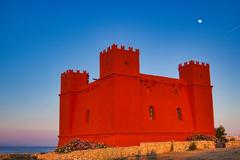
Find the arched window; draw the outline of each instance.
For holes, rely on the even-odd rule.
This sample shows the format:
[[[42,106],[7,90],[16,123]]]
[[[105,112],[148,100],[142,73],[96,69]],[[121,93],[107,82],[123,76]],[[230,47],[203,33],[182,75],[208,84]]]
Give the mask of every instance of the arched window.
[[[86,123],[88,124],[89,123],[90,115],[90,111],[88,109],[86,112]]]
[[[177,111],[178,120],[183,120],[182,112],[181,107],[180,109],[178,106]]]
[[[149,115],[151,120],[155,120],[155,114],[154,107],[153,106],[149,106]]]

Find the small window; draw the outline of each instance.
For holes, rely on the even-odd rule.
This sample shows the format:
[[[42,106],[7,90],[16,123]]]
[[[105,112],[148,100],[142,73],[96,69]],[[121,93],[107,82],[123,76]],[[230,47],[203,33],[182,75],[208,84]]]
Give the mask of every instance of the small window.
[[[178,89],[174,89],[174,94],[178,96],[179,94],[179,93]]]
[[[151,87],[149,85],[147,88],[147,93],[150,94],[151,92]]]
[[[177,108],[177,112],[178,120],[183,120],[182,112],[181,108]]]
[[[86,112],[86,123],[88,124],[89,123],[90,115],[90,111],[88,109]]]
[[[151,120],[155,120],[155,116],[154,107],[153,106],[149,106],[149,115]]]
[[[200,78],[203,78],[203,74],[200,74]]]

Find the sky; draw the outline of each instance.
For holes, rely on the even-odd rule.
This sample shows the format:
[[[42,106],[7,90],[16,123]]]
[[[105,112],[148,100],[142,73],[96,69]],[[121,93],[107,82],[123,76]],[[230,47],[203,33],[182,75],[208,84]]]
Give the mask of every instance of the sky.
[[[140,0],[103,1],[43,0],[22,1],[14,0],[0,0],[0,145],[19,146],[25,145],[32,146],[55,146],[57,142],[59,117],[59,104],[60,74],[67,69],[74,69],[87,70],[90,74],[90,79],[99,77],[99,52],[113,43],[121,44],[140,49],[140,69],[142,73],[178,78],[177,65],[191,59],[209,63],[213,88],[214,114],[216,127],[221,124],[226,128],[228,135],[240,135],[240,70],[240,11],[240,1],[236,0],[194,0],[170,0],[166,1]],[[197,22],[201,19],[202,23]]]

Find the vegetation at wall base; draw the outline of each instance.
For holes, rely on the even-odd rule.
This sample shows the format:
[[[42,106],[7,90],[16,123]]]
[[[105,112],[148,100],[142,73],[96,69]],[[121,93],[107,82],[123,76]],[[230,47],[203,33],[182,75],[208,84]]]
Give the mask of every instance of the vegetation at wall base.
[[[107,145],[102,143],[95,143],[86,141],[82,141],[78,139],[74,139],[72,140],[68,143],[65,145],[61,147],[57,147],[55,151],[55,152],[60,153],[68,153],[73,151],[82,150],[93,149],[102,148],[106,148],[111,147]]]
[[[187,137],[187,141],[216,141],[216,138],[213,136],[204,135],[200,134],[195,134],[197,135],[194,135]]]

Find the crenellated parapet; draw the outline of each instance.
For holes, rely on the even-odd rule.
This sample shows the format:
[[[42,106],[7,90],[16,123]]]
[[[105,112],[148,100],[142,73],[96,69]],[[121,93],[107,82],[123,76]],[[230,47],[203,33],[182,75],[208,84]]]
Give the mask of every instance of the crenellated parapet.
[[[67,70],[61,74],[61,77],[64,77],[70,75],[75,75],[73,74],[78,75],[85,75],[89,76],[89,73],[85,70],[82,71],[82,72],[79,70],[74,71],[73,69],[68,69],[70,70]]]
[[[128,49],[126,49],[124,45],[117,46],[119,45],[115,44],[112,44],[111,46],[106,49],[104,49],[104,50],[100,52],[100,55],[111,53],[114,53],[114,51],[117,52],[128,53],[132,53],[132,54],[136,53],[139,54],[139,49],[135,49],[132,47],[128,47]]]
[[[119,46],[115,44],[112,44],[111,46],[101,52],[100,53],[100,78],[102,78],[111,74],[119,74],[131,76],[137,76],[139,73],[139,49],[134,49],[133,47],[129,47],[126,49],[124,45]]]
[[[209,73],[210,67],[208,63],[200,63],[199,61],[195,61],[191,60],[182,64],[179,64],[178,71],[179,69],[179,75],[180,79],[184,79],[185,80],[190,84],[194,84],[201,85],[210,86],[210,71]]]
[[[78,91],[83,87],[88,85],[89,83],[89,73],[87,71],[83,70],[82,72],[79,70],[73,71],[75,70],[70,69],[68,70],[67,70],[61,74],[61,93],[65,93],[71,91]]]
[[[189,61],[182,63],[184,64],[179,64],[178,68],[179,66],[179,69],[182,68],[189,66],[194,65],[205,67],[209,67],[209,64],[207,63],[197,61],[191,60]]]

